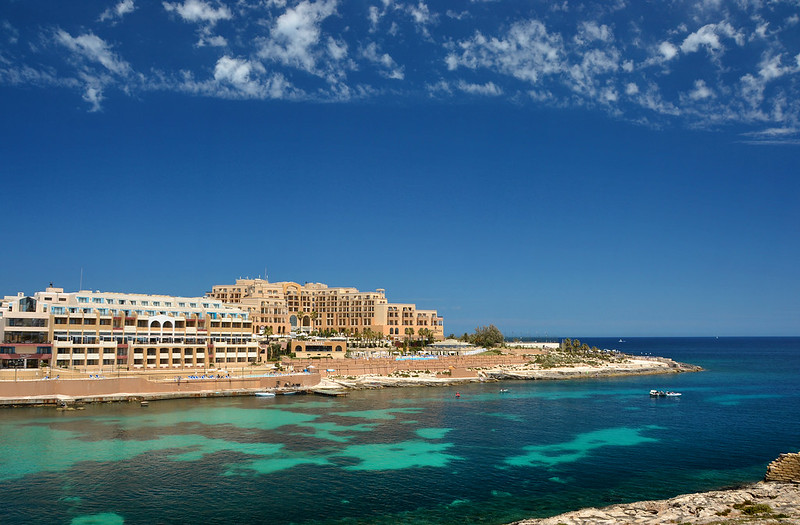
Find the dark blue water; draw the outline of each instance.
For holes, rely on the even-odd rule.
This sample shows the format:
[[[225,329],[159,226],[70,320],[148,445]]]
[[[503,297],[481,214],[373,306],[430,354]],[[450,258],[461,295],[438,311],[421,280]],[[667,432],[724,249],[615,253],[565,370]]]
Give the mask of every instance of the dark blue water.
[[[51,408],[0,411],[0,497],[3,523],[268,523],[280,524],[433,523],[506,523],[520,518],[547,516],[582,507],[673,496],[681,493],[720,488],[762,479],[767,464],[781,453],[800,451],[800,338],[646,338],[606,339],[586,338],[583,343],[635,353],[661,355],[706,367],[703,373],[609,379],[491,383],[456,387],[391,389],[354,392],[344,399],[300,396],[169,401],[153,403],[147,408],[124,404],[94,405],[83,411],[57,412]],[[649,398],[650,388],[682,391],[681,398]]]

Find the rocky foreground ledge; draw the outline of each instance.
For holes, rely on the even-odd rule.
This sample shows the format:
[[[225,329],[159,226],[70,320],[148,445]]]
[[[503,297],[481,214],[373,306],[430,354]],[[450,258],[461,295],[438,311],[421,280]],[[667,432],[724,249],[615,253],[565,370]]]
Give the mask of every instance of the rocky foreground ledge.
[[[760,482],[743,488],[684,495],[666,500],[620,504],[602,508],[588,508],[544,519],[529,519],[516,522],[512,525],[599,525],[634,524],[638,525],[675,524],[713,524],[717,525],[740,524],[800,524],[800,486],[796,484],[775,482]]]
[[[783,454],[768,466],[765,481],[735,489],[683,495],[666,500],[637,502],[628,504],[620,504],[602,508],[588,508],[544,519],[529,519],[516,522],[511,525],[593,525],[629,524],[644,525],[667,524],[725,525],[742,524],[800,524],[800,454]]]

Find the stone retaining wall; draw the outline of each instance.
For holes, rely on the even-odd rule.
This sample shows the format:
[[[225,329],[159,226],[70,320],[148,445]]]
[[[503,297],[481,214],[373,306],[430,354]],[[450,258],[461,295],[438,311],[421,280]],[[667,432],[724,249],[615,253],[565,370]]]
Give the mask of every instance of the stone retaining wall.
[[[424,360],[396,360],[392,358],[348,359],[297,359],[285,358],[281,361],[283,366],[292,366],[295,370],[304,369],[312,366],[322,375],[336,375],[351,376],[371,374],[378,375],[389,375],[396,372],[409,371],[427,371],[438,373],[458,369],[493,368],[499,366],[519,365],[527,363],[531,360],[521,356],[443,356],[436,359]],[[325,372],[328,370],[335,370],[335,372]]]
[[[317,385],[320,381],[320,374],[290,374],[265,377],[241,377],[193,379],[182,377],[180,381],[176,379],[153,380],[142,377],[128,377],[97,379],[62,379],[15,381],[0,381],[0,404],[13,404],[13,399],[36,398],[43,403],[56,403],[61,395],[77,399],[110,396],[125,394],[134,395],[163,394],[188,394],[212,391],[236,391],[294,388],[307,388]]]
[[[767,467],[767,472],[765,478],[766,481],[788,482],[793,483],[800,483],[800,453],[787,453],[782,454]]]

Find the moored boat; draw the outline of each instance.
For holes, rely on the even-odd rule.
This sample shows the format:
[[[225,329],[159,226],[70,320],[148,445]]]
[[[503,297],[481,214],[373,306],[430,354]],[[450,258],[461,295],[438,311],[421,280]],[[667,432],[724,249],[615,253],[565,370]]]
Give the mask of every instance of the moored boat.
[[[654,390],[650,390],[649,395],[652,397],[678,397],[682,395],[681,393],[672,391],[663,391],[652,389]]]

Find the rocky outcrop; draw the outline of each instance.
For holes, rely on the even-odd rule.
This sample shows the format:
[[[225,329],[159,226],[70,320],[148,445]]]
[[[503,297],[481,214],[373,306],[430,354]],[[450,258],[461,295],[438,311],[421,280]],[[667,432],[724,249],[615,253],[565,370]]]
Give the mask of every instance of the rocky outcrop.
[[[770,481],[796,483],[800,483],[800,453],[790,453],[788,454],[782,454],[767,467],[767,473],[765,479]]]
[[[792,483],[762,482],[744,488],[685,495],[666,500],[637,502],[600,508],[588,508],[548,518],[521,520],[513,525],[615,525],[619,524],[658,525],[671,523],[700,525],[711,524],[800,524],[800,485]]]

